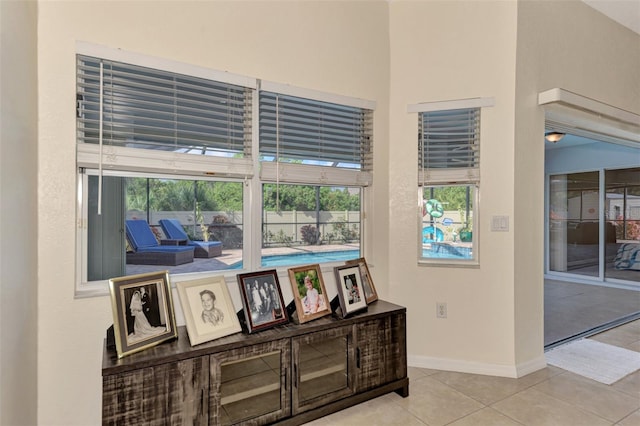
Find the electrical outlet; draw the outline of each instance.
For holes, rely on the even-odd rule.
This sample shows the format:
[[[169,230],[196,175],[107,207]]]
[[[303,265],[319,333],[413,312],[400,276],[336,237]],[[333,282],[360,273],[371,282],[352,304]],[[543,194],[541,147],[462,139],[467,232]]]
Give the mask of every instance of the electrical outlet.
[[[447,318],[447,303],[437,302],[436,307],[436,314],[437,318]]]

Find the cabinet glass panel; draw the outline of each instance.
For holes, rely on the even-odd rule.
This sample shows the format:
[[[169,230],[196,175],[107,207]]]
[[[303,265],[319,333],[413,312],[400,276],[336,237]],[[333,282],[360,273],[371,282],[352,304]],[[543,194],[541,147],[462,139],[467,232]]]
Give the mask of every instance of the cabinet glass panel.
[[[234,424],[244,420],[253,418],[276,411],[281,409],[281,390],[280,369],[281,351],[275,351],[262,355],[235,361],[221,363],[221,385],[220,389],[221,399],[220,421],[222,425]]]
[[[299,367],[298,401],[300,405],[315,398],[349,388],[348,365],[347,359],[348,353],[348,340],[347,335],[323,340],[314,341],[307,343],[299,343]]]

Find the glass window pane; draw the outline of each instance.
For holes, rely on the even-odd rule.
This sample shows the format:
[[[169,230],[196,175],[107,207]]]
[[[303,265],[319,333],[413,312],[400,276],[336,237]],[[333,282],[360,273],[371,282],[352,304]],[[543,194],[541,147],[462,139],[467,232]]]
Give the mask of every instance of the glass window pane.
[[[474,185],[452,185],[448,186],[437,186],[423,187],[422,192],[423,202],[421,235],[422,233],[422,259],[470,260],[474,258],[473,251],[473,220],[475,193],[476,189]]]
[[[551,271],[563,272],[568,271],[578,274],[597,277],[599,272],[599,172],[587,172],[563,175],[554,175],[550,177],[549,240],[549,267]]]
[[[97,215],[99,183],[99,177],[91,174],[87,179],[87,219],[86,242],[87,264],[86,268],[87,282],[140,273],[167,270],[172,274],[213,271],[236,268],[242,264],[243,224],[243,183],[239,182],[120,176],[104,176],[102,184],[102,213]]]
[[[302,185],[263,184],[262,266],[275,266],[341,261],[360,257],[361,225],[360,211],[361,197],[361,188]]]

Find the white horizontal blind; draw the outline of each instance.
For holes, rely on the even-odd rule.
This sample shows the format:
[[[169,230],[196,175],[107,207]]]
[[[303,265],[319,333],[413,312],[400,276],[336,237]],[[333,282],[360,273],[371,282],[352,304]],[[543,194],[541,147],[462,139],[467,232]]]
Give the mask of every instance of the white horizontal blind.
[[[261,91],[259,96],[260,108],[259,127],[260,153],[262,157],[271,157],[279,161],[300,161],[304,164],[312,164],[347,168],[365,171],[371,170],[372,158],[373,111],[365,109],[270,92]]]
[[[99,144],[100,105],[99,101],[100,81],[100,63],[103,63],[103,143],[107,145],[205,155],[233,155],[250,156],[251,136],[252,89],[206,79],[81,55],[77,55],[77,107],[78,143]]]
[[[468,179],[474,180],[478,173],[479,167],[480,113],[480,107],[439,111],[423,112],[419,113],[419,167],[422,172],[421,183],[425,183],[429,176],[435,177],[439,182],[438,176],[449,176],[458,181],[462,175]]]

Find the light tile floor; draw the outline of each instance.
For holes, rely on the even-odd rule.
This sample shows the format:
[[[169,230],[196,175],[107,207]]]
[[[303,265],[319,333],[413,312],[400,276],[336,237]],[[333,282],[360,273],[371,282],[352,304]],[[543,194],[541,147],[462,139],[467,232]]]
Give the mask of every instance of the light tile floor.
[[[496,426],[523,425],[592,426],[605,425],[640,426],[640,370],[609,386],[549,365],[544,369],[517,379],[414,368],[409,368],[409,397],[403,398],[393,392],[306,424],[316,426],[338,425],[359,426],[393,425],[464,426],[479,425]],[[640,352],[640,319],[590,337],[596,340]]]

